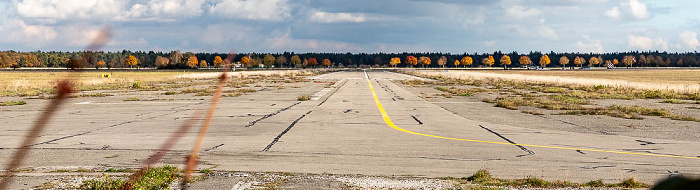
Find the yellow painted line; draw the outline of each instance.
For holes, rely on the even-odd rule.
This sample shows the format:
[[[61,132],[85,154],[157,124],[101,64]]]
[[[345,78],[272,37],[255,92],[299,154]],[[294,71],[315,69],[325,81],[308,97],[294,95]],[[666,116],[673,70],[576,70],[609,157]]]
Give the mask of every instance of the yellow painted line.
[[[410,131],[399,127],[394,124],[380,102],[372,85],[370,79],[366,79],[370,88],[372,95],[379,110],[386,124],[390,127],[396,130],[406,133],[416,135],[449,140],[466,141],[470,142],[483,143],[494,144],[507,145],[511,146],[518,145],[528,147],[547,148],[551,149],[572,150],[577,150],[595,152],[599,152],[619,154],[636,155],[650,156],[663,157],[682,158],[691,159],[700,159],[700,157],[682,156],[671,155],[657,154],[643,153],[631,152],[617,151],[605,150],[582,148],[578,148],[562,147],[542,145],[520,144],[515,144],[504,142],[499,142],[478,140],[458,138],[448,137],[441,136],[421,133]]]

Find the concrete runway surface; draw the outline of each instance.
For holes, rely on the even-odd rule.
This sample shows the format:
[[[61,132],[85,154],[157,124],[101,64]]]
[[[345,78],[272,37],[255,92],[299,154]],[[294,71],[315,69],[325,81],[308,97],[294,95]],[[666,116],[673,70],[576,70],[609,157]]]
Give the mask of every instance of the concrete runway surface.
[[[382,175],[401,175],[439,177],[466,177],[483,168],[500,178],[521,178],[533,176],[551,180],[567,180],[578,182],[600,179],[609,182],[618,182],[622,179],[631,177],[651,183],[672,173],[700,174],[700,142],[648,139],[641,143],[637,138],[613,135],[602,135],[531,129],[513,125],[501,125],[455,114],[425,100],[396,84],[394,80],[413,79],[417,77],[383,71],[353,72],[346,71],[312,77],[316,81],[337,81],[331,89],[318,85],[279,91],[263,91],[237,98],[222,98],[203,146],[199,168],[213,168],[213,170]],[[22,168],[109,167],[137,167],[196,109],[206,109],[209,97],[162,102],[135,101],[131,102],[105,99],[71,99],[56,116],[32,151]],[[26,131],[44,104],[39,104],[4,113],[1,118],[0,160],[7,161]],[[197,131],[194,127],[160,163],[180,165],[193,144]],[[311,101],[296,101],[298,90],[313,95]],[[506,114],[501,119],[510,119]]]

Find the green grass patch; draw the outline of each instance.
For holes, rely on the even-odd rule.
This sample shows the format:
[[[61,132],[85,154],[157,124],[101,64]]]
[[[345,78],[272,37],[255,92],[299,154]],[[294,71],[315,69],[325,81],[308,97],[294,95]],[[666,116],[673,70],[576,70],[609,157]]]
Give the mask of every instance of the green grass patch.
[[[27,103],[24,101],[9,101],[7,102],[0,102],[0,106],[11,106],[24,105]]]
[[[130,183],[125,180],[121,178],[110,177],[109,175],[105,175],[101,178],[92,180],[84,181],[81,185],[79,189],[93,190],[94,189],[122,189],[122,187],[126,187],[126,189],[169,189],[172,182],[181,177],[181,171],[175,167],[171,166],[163,166],[159,167],[151,168],[145,171],[142,178],[136,182]]]
[[[209,169],[201,169],[203,170],[199,170],[198,173],[210,174],[214,172],[213,171]]]
[[[456,178],[450,177],[441,179],[445,180],[449,180],[458,182],[462,184],[472,184],[481,185],[476,187],[476,189],[485,188],[480,186],[495,187],[518,187],[541,188],[566,188],[573,187],[577,188],[582,187],[609,187],[614,188],[618,187],[625,188],[648,188],[650,185],[637,181],[632,178],[626,179],[619,183],[605,183],[601,180],[595,180],[584,183],[575,183],[568,181],[549,181],[534,177],[529,177],[522,179],[502,179],[494,177],[486,170],[480,170],[470,177]]]
[[[131,169],[122,168],[122,169],[109,168],[105,170],[104,171],[104,172],[111,173],[132,173],[135,171]]]

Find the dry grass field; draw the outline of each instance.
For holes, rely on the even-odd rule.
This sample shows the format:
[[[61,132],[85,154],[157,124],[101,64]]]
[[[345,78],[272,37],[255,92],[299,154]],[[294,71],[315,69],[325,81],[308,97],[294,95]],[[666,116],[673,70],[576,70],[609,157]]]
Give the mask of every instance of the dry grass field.
[[[4,72],[0,73],[0,96],[33,96],[50,93],[58,80],[69,77],[75,82],[78,90],[105,90],[128,89],[138,85],[158,84],[179,81],[177,80],[206,79],[215,78],[221,74],[218,72],[193,72],[171,71],[119,71],[89,72],[81,72],[77,73],[71,72],[44,72],[29,71],[25,72]],[[228,76],[237,77],[242,77],[254,75],[276,75],[283,76],[288,74],[292,75],[299,74],[303,75],[311,71],[247,71],[245,72],[231,72]],[[109,78],[102,77],[103,74],[111,74]]]
[[[521,81],[559,84],[598,85],[633,88],[647,90],[672,90],[678,92],[689,93],[700,92],[700,70],[692,70],[688,69],[678,70],[634,70],[619,69],[615,70],[565,70],[567,71],[557,70],[542,71],[536,70],[490,70],[456,71],[443,72],[433,71],[423,71],[422,73],[430,75],[442,75],[448,77],[468,79],[479,79],[490,78]]]

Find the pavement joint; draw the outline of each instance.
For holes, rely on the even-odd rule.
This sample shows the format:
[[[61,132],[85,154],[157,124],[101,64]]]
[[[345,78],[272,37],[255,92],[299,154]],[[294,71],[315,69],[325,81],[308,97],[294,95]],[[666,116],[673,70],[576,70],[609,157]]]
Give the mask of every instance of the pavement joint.
[[[284,111],[288,110],[297,105],[301,103],[302,102],[297,102],[287,107],[281,109],[269,114],[265,115],[262,117],[253,121],[252,121],[244,127],[250,127],[263,120],[269,118],[278,114]]]
[[[296,124],[298,122],[306,116],[310,114],[313,111],[309,111],[305,114],[304,114],[291,123],[289,126],[276,137],[274,138],[272,142],[265,147],[262,151],[263,152],[265,152],[269,150],[272,146],[278,142],[281,137],[292,129]]]
[[[508,142],[514,145],[519,148],[528,153],[529,154],[523,155],[519,155],[515,157],[520,157],[525,156],[532,155],[536,154],[534,152],[528,149],[523,146],[519,145],[513,141],[507,138],[499,133],[496,132],[488,128],[483,126],[484,125],[478,125],[482,128],[494,134]]]

